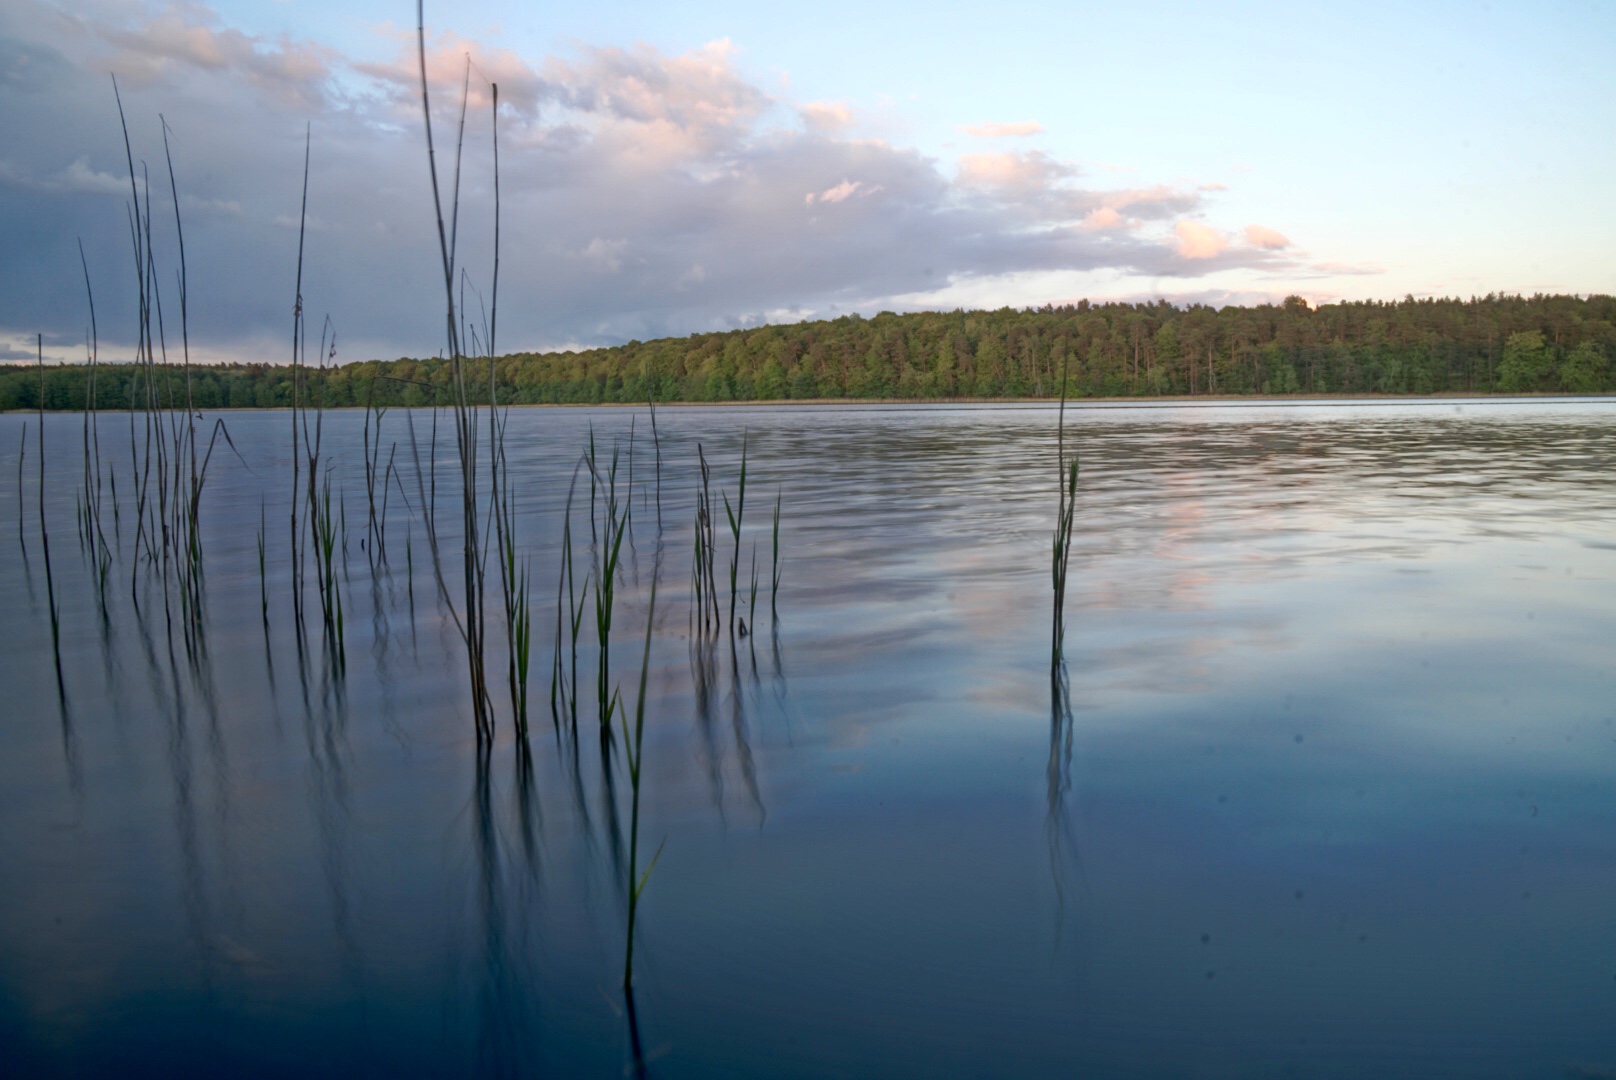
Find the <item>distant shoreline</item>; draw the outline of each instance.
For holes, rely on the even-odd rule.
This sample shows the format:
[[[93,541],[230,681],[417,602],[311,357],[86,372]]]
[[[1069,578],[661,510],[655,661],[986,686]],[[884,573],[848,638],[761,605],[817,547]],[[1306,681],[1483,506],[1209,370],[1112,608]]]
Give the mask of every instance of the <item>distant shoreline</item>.
[[[1067,398],[1064,405],[1069,410],[1088,410],[1154,408],[1273,407],[1312,405],[1332,407],[1362,407],[1464,402],[1479,405],[1504,405],[1516,403],[1556,403],[1573,404],[1616,400],[1616,393],[1480,393],[1446,392],[1430,394],[1329,394],[1100,397]],[[937,406],[1060,407],[1060,398],[1028,397],[1020,398],[835,398],[750,400],[725,402],[678,400],[654,402],[657,409],[715,409],[752,408]],[[627,402],[499,403],[500,409],[643,409],[650,402]],[[291,405],[212,406],[197,408],[199,413],[268,411],[290,411]],[[327,412],[364,412],[366,405],[326,405]],[[0,415],[38,415],[38,408],[0,409]],[[83,407],[46,407],[46,413],[82,414]],[[131,412],[127,407],[98,407],[94,412],[111,415]],[[387,405],[386,409],[431,408],[427,405]],[[473,407],[486,408],[487,402],[474,402]]]

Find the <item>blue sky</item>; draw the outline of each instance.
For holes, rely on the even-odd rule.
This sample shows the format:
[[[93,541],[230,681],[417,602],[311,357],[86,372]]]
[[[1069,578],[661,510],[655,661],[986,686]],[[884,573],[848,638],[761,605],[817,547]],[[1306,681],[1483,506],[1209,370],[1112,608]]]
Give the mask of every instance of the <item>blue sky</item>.
[[[470,2],[427,6],[440,141],[446,137],[465,55],[476,62],[462,214],[468,285],[488,288],[487,75],[502,83],[502,349],[590,344],[856,311],[1062,302],[1085,297],[1251,303],[1299,293],[1313,300],[1517,292],[1616,292],[1611,104],[1616,98],[1616,4],[1602,3],[1475,4],[858,4],[828,0],[810,5],[598,3],[588,8]],[[17,359],[39,330],[52,356],[69,357],[87,322],[76,240],[84,237],[109,350],[128,341],[127,175],[107,71],[119,74],[139,159],[162,164],[160,112],[173,130],[199,345],[209,357],[279,359],[290,304],[303,124],[314,132],[307,306],[337,325],[345,359],[436,352],[435,241],[412,75],[413,5],[257,0],[217,5],[17,0],[0,13],[0,355]]]

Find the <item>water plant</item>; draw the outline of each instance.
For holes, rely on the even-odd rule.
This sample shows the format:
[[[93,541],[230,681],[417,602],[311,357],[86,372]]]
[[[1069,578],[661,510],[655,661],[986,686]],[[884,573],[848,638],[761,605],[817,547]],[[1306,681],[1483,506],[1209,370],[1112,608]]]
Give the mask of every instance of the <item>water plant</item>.
[[[696,493],[692,579],[692,621],[696,632],[703,635],[716,630],[720,624],[714,572],[714,557],[715,547],[710,480],[710,467],[705,457],[702,445],[697,443],[700,485]]]
[[[735,629],[736,601],[738,586],[738,571],[740,556],[740,539],[744,510],[747,470],[747,435],[743,432],[743,440],[737,502],[733,512],[726,493],[723,497],[727,520],[731,531],[733,546],[729,572],[730,595],[729,614],[729,627],[732,634]]]
[[[771,623],[778,621],[777,600],[781,578],[780,539],[780,523],[783,493],[778,491],[773,513],[771,534],[772,540],[771,589],[770,597],[771,615]]]
[[[577,717],[577,676],[578,646],[585,607],[582,601],[588,598],[589,578],[585,578],[582,598],[577,591],[572,535],[572,508],[579,470],[584,463],[580,460],[570,483],[564,510],[561,544],[561,561],[557,587],[556,620],[551,687],[551,705],[553,721],[559,731],[562,711],[568,714],[571,731],[576,735]],[[563,660],[563,640],[570,644],[570,670]],[[563,633],[563,591],[566,599],[566,621]]]
[[[264,501],[261,496],[260,517],[260,527],[256,536],[261,606],[261,619],[266,635],[269,628],[269,608],[267,588],[266,545],[266,510]]]
[[[424,0],[417,0],[417,51],[425,137],[445,294],[445,331],[450,372],[451,402],[461,476],[463,611],[457,621],[465,647],[475,729],[480,746],[491,746],[494,731],[492,707],[486,675],[484,586],[486,569],[480,540],[479,471],[477,463],[480,429],[477,411],[466,375],[463,327],[457,312],[456,285],[456,246],[458,223],[460,170],[467,99],[469,95],[469,57],[462,97],[460,132],[453,173],[454,187],[449,205],[450,223],[446,226],[432,130],[424,29]]]
[[[16,516],[19,545],[26,566],[28,556],[28,551],[24,527],[25,513],[24,488],[24,469],[26,461],[27,437],[27,422],[24,420],[21,433],[17,473],[17,511]]]
[[[604,513],[601,529],[593,546],[594,557],[593,572],[598,653],[597,674],[597,690],[602,742],[609,741],[611,731],[610,666],[610,635],[613,624],[616,584],[623,540],[627,534],[628,506],[619,503],[616,484],[618,455],[615,445],[609,470],[603,475],[598,465],[592,431],[587,459],[591,482],[591,524],[594,531],[594,508],[597,486],[604,494]]]
[[[39,464],[38,513],[47,590],[48,607],[53,653],[59,698],[65,701],[65,682],[62,663],[60,635],[60,611],[54,585],[46,511],[46,472],[43,415],[45,390],[42,338],[41,334],[36,336],[40,383],[38,425],[37,431]]]
[[[1064,449],[1064,411],[1066,399],[1066,379],[1064,365],[1057,428],[1057,461],[1060,480],[1058,512],[1053,537],[1052,572],[1053,597],[1051,670],[1058,670],[1062,661],[1064,640],[1064,610],[1079,464],[1076,451],[1068,461]]]
[[[642,778],[645,705],[657,588],[656,578],[653,573],[646,623],[645,641],[632,729],[625,714],[622,719],[631,793],[626,939],[623,984],[625,991],[631,991],[634,947],[637,913],[640,897],[663,849],[661,843],[643,873],[638,870],[638,847]]]

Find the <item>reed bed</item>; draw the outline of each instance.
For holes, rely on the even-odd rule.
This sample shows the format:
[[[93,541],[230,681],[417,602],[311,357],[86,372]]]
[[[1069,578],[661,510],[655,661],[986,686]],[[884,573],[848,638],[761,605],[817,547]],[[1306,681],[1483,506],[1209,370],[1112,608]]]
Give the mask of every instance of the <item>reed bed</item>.
[[[424,4],[418,1],[417,41],[428,161],[444,283],[447,404],[432,397],[430,450],[422,462],[413,409],[405,412],[418,501],[413,507],[399,468],[398,442],[371,381],[362,419],[364,541],[378,622],[383,621],[380,583],[389,574],[388,512],[393,486],[405,505],[404,571],[414,633],[413,531],[419,516],[429,549],[439,598],[463,645],[480,770],[486,770],[495,735],[495,708],[487,669],[503,623],[505,673],[524,801],[533,798],[529,724],[531,659],[535,640],[531,558],[523,547],[509,443],[509,405],[500,408],[495,367],[499,268],[498,87],[493,86],[494,246],[492,300],[480,326],[467,320],[469,277],[455,260],[466,115],[464,87],[449,199],[443,197],[433,135],[424,41]],[[202,685],[205,648],[204,501],[214,452],[235,445],[221,420],[207,426],[192,394],[188,278],[171,127],[162,127],[178,265],[172,277],[157,264],[150,172],[136,169],[128,123],[113,80],[130,178],[129,226],[137,313],[136,377],[129,385],[129,467],[125,486],[133,537],[124,545],[116,465],[103,465],[98,331],[90,268],[80,248],[90,314],[77,519],[82,550],[88,555],[105,621],[112,566],[127,567],[131,602],[144,634],[150,598],[158,595],[170,628],[169,653],[175,657],[174,623],[181,629],[197,686]],[[624,990],[631,991],[639,903],[663,846],[642,867],[640,838],[648,682],[663,557],[662,453],[654,400],[648,403],[654,450],[657,551],[648,591],[641,670],[631,713],[613,676],[612,635],[622,617],[620,588],[639,587],[634,531],[634,426],[630,426],[625,493],[618,442],[604,461],[592,432],[569,488],[561,524],[550,696],[555,731],[568,730],[576,755],[581,641],[587,614],[593,614],[595,680],[602,762],[608,787],[619,732],[629,781]],[[260,491],[260,518],[254,539],[265,654],[272,657],[270,584],[278,565],[291,580],[290,633],[298,651],[306,708],[312,695],[302,663],[317,602],[328,664],[320,692],[337,701],[347,664],[346,627],[349,606],[347,501],[324,429],[338,335],[327,316],[312,360],[304,278],[308,233],[312,142],[306,129],[291,334],[291,486],[285,540],[271,541],[268,496]],[[755,635],[762,580],[760,525],[753,528],[748,580],[741,577],[751,444],[743,432],[735,499],[722,489],[714,501],[711,465],[699,443],[690,619],[709,648],[727,621],[731,637]],[[444,571],[436,509],[439,407],[453,424],[460,491],[461,588],[452,595]],[[58,689],[66,702],[60,611],[48,525],[42,334],[36,339],[41,387],[36,433],[38,518]],[[776,622],[781,581],[783,492],[777,492],[770,524],[768,607]],[[580,570],[573,508],[581,472],[588,472],[590,538],[585,567]],[[729,597],[727,617],[719,601],[715,509],[720,501],[727,517]],[[28,426],[25,421],[17,462],[18,541],[24,560],[30,557],[23,519]],[[499,578],[501,613],[490,616],[489,558]],[[477,353],[487,357],[487,400],[481,400],[481,370],[472,371]],[[619,795],[611,795],[614,843],[620,844]],[[652,486],[641,467],[641,520]],[[108,494],[114,531],[104,530]]]

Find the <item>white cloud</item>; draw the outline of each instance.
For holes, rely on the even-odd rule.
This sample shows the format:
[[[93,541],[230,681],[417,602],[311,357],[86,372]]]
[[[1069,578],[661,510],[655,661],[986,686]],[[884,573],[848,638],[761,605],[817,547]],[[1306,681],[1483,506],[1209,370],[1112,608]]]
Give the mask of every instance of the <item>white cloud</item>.
[[[982,138],[997,138],[1027,136],[1041,133],[1045,130],[1042,125],[1034,120],[1012,122],[993,122],[970,125],[963,125],[958,129],[969,135]]]
[[[805,125],[809,130],[826,134],[834,134],[850,128],[853,123],[852,109],[845,103],[838,101],[816,101],[801,106],[798,111]]]
[[[867,196],[875,194],[883,190],[883,185],[878,184],[867,186],[861,181],[844,181],[819,193],[809,193],[805,200],[807,204],[824,203],[832,204],[842,202],[856,195]]]

